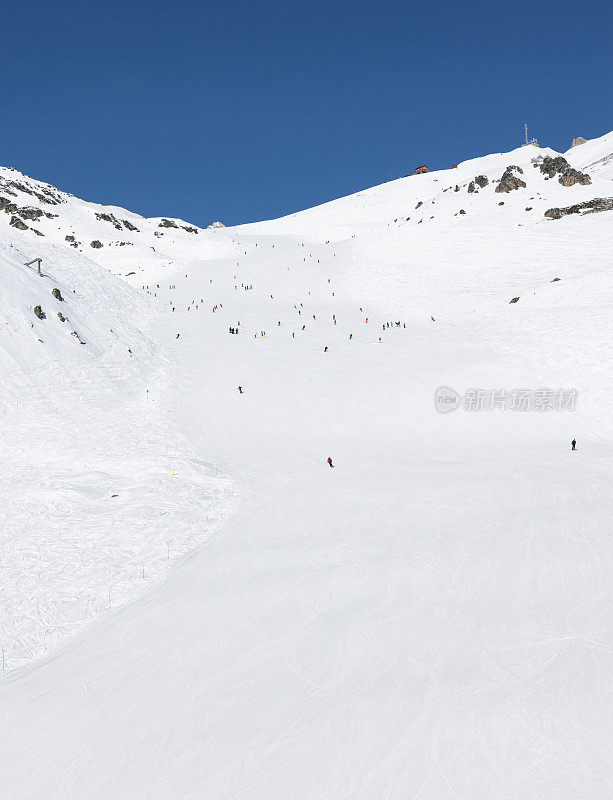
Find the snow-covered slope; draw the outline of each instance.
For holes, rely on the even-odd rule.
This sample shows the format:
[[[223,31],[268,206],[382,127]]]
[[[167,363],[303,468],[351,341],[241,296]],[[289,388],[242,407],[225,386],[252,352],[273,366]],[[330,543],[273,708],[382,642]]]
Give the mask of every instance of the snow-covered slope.
[[[66,245],[118,274],[134,273],[143,276],[145,268],[150,278],[154,269],[162,276],[177,255],[183,259],[204,252],[212,258],[229,255],[233,248],[226,249],[207,231],[178,219],[166,218],[145,218],[119,207],[102,205],[81,200],[48,184],[32,179],[12,168],[0,167],[0,230],[10,227],[25,234],[23,238],[35,249],[41,244],[43,237],[46,242]]]
[[[0,761],[4,790],[12,800],[126,798],[415,799],[604,800],[610,798],[613,705],[607,683],[613,661],[610,619],[613,558],[610,542],[613,426],[610,401],[613,211],[594,212],[593,200],[613,196],[600,166],[586,178],[569,173],[601,160],[607,146],[588,142],[568,153],[568,169],[552,151],[530,147],[464,162],[458,168],[402,179],[276,221],[191,233],[158,229],[159,222],[140,221],[144,239],[129,247],[86,248],[88,238],[102,235],[92,206],[70,197],[55,207],[42,239],[28,230],[0,229],[7,242],[2,262],[14,336],[4,353],[5,462],[1,633],[8,673],[0,685]],[[168,578],[135,604],[115,609],[43,660],[22,667],[109,605],[117,606],[163,573]],[[69,318],[87,343],[81,346],[55,318],[54,286],[61,288]],[[43,248],[45,278],[21,266]],[[440,399],[460,396],[458,409],[441,414]],[[168,562],[203,539],[204,543],[168,571]],[[127,269],[126,250],[139,253],[138,270]],[[46,319],[32,318],[32,304],[50,308]],[[124,275],[125,282],[91,264],[93,259]],[[547,210],[576,208],[576,213],[545,216]],[[69,228],[84,247],[63,241]],[[226,521],[211,537],[211,522]]]
[[[613,181],[613,133],[608,133],[601,137],[587,141],[583,144],[572,148],[564,154],[573,167],[583,170],[592,176]]]

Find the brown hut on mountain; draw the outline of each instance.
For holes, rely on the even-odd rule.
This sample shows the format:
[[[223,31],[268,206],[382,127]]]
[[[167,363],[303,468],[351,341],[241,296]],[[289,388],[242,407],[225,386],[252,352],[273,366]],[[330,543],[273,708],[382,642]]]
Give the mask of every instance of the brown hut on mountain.
[[[424,164],[416,168],[413,174],[415,175],[418,174],[427,173],[428,171],[428,166]]]

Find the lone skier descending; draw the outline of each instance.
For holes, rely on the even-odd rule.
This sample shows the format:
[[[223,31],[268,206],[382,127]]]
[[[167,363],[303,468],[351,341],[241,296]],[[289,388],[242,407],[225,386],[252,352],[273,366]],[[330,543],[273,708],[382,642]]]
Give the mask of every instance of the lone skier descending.
[[[573,451],[576,450],[576,439],[573,439],[571,443],[572,449]]]
[[[236,387],[238,388],[239,394],[243,394],[243,391],[241,386]]]
[[[327,462],[332,469],[334,466],[332,462],[332,461],[331,457],[328,457]]]

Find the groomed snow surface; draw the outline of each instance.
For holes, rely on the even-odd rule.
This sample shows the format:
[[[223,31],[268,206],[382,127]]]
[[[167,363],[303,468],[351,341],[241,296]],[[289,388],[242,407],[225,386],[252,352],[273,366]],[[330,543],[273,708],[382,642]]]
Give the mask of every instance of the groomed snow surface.
[[[2,225],[1,392],[3,467],[0,554],[0,633],[7,670],[0,682],[0,762],[3,795],[11,800],[406,800],[609,800],[613,795],[611,460],[612,212],[545,220],[545,209],[613,195],[610,177],[595,166],[590,186],[563,187],[531,166],[536,147],[461,163],[458,169],[405,178],[274,222],[153,238],[158,222],[144,220],[132,247],[72,248],[63,242],[75,227],[91,206],[67,195],[42,237]],[[434,396],[441,385],[456,390],[577,390],[576,410],[436,410]],[[496,194],[493,183],[510,163],[523,167],[526,189]],[[572,149],[594,162],[604,159],[610,137]],[[468,195],[466,183],[484,173],[490,185]],[[42,255],[44,277],[22,264]],[[36,303],[47,313],[42,321],[31,314]]]

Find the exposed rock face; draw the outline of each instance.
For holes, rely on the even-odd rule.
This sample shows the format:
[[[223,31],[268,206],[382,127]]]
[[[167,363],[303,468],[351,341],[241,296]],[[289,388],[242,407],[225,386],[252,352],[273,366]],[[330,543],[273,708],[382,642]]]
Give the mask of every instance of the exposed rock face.
[[[63,298],[59,289],[55,287],[52,291],[52,296],[61,302],[63,302]]]
[[[571,146],[571,148],[578,146],[586,142],[586,141],[587,140],[580,136],[578,137],[573,139]]]
[[[159,224],[158,227],[167,228],[178,228],[177,224],[174,221],[163,218]]]
[[[474,181],[470,181],[468,187],[468,191],[469,193],[473,193],[475,190],[475,185]]]
[[[475,183],[481,188],[483,188],[489,184],[489,181],[487,177],[482,175],[480,175],[475,177]]]
[[[91,247],[97,249],[102,248],[103,246],[103,244],[98,240],[93,240],[90,244]]]
[[[17,216],[12,216],[9,224],[14,227],[20,230],[28,230],[28,226]]]
[[[541,173],[545,175],[546,179],[550,179],[559,174],[559,182],[564,186],[571,186],[577,183],[581,185],[591,185],[591,180],[590,176],[571,168],[567,160],[563,156],[558,156],[554,158],[546,156],[540,162],[534,165],[540,169]]]
[[[519,166],[511,165],[506,168],[495,190],[496,193],[507,193],[513,190],[526,187],[526,183],[522,180],[513,174],[513,171],[517,171],[523,175],[523,171]]]
[[[37,208],[33,207],[25,207],[19,209],[20,216],[24,219],[32,220],[36,221],[43,215],[43,211]]]
[[[598,198],[588,201],[563,208],[552,208],[545,211],[544,216],[550,219],[559,219],[566,215],[577,214],[582,214],[597,213],[609,210],[613,210],[613,197],[611,198]]]
[[[46,317],[40,305],[36,305],[33,310],[35,315],[38,318],[42,320]]]
[[[75,242],[75,237],[72,235],[66,235],[65,237],[65,241],[70,242]]]
[[[591,178],[585,173],[583,173],[571,168],[559,177],[559,183],[567,187],[571,186],[578,182],[581,185],[587,185],[591,184]]]
[[[466,213],[464,209],[460,209],[459,214],[461,215],[465,215]]]
[[[60,312],[57,312],[57,315],[60,320],[62,323],[66,321],[66,317]]]
[[[118,230],[122,230],[122,226],[120,222],[111,214],[103,213],[96,213],[95,215],[98,221],[105,221],[111,223]]]
[[[520,298],[519,297],[515,297],[510,300],[509,304],[513,304],[518,302]]]
[[[17,196],[13,189],[16,189],[35,197],[41,202],[48,204],[57,205],[63,202],[60,195],[50,187],[42,187],[39,191],[34,189],[19,181],[7,180],[0,177],[0,185],[6,193],[13,196]]]
[[[122,220],[123,224],[127,230],[137,232],[139,232],[139,229],[137,227],[127,220]]]
[[[183,230],[184,230],[189,233],[193,233],[198,234],[198,229],[194,227],[190,226],[181,226]]]
[[[4,211],[6,213],[14,213],[18,208],[17,204],[13,203],[7,198],[3,196],[0,196],[0,211]]]
[[[216,221],[207,227],[210,229],[223,228],[226,226],[220,221]]]

